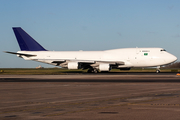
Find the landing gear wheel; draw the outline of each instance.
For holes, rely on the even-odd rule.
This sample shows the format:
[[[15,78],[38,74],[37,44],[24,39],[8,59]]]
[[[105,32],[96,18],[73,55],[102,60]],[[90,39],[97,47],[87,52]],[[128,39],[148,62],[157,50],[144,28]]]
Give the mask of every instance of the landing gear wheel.
[[[94,73],[98,73],[98,70],[96,69],[94,69]]]
[[[160,70],[156,70],[156,73],[160,73]]]
[[[86,72],[91,73],[97,73],[100,72],[96,69],[90,69]]]

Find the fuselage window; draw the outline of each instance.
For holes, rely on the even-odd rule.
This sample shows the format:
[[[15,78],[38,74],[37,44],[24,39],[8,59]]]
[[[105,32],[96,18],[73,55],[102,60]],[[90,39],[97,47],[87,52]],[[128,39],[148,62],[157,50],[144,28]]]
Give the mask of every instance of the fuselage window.
[[[142,50],[142,52],[151,52],[148,50]]]

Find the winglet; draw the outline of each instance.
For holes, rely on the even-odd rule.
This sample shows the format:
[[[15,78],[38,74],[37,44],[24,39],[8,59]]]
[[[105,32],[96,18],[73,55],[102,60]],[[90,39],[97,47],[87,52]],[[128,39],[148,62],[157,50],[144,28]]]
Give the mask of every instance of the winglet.
[[[19,44],[19,46],[22,52],[23,51],[46,51],[46,49],[45,49],[37,42],[29,35],[20,27],[13,27],[13,30],[17,40]]]

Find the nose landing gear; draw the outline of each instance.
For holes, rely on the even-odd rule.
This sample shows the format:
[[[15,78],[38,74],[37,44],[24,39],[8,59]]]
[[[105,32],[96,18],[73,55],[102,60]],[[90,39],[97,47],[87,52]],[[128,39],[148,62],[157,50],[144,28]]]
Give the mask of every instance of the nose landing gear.
[[[157,68],[156,73],[160,73],[160,66],[157,66]]]

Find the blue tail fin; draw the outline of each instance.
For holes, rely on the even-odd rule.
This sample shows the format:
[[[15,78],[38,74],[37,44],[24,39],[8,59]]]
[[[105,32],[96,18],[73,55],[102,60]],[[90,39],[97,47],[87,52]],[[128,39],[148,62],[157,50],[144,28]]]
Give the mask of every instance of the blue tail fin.
[[[37,42],[29,35],[20,27],[13,27],[13,30],[17,40],[19,44],[19,46],[22,52],[23,51],[46,51],[46,49],[45,49]]]

